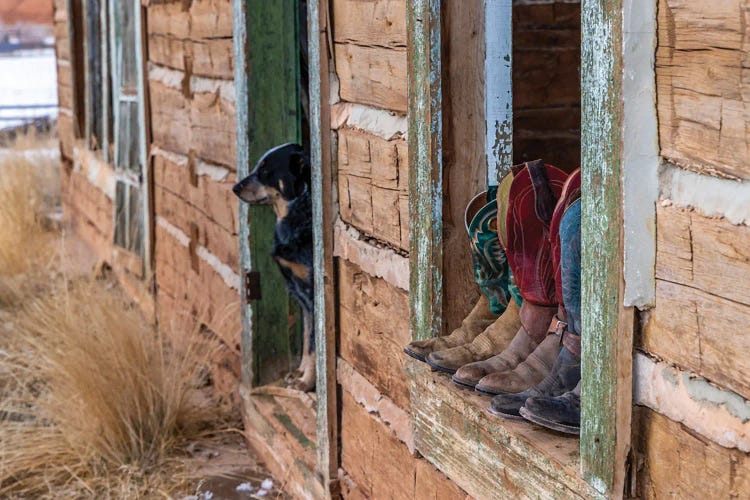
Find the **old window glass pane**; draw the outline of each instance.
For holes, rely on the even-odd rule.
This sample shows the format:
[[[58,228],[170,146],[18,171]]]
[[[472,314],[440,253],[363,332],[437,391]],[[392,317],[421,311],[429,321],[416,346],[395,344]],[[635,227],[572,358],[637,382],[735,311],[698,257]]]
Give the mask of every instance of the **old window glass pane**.
[[[137,101],[120,101],[118,104],[119,108],[118,119],[118,154],[116,160],[116,166],[121,167],[125,169],[132,174],[134,179],[140,179],[141,170],[139,150],[140,152],[138,105]]]
[[[87,139],[90,149],[99,149],[103,143],[104,128],[102,107],[103,99],[103,87],[104,81],[102,63],[102,40],[101,17],[101,5],[100,0],[87,0],[85,13],[86,49],[86,101],[87,123]]]
[[[127,207],[128,203],[128,195],[127,197],[128,185],[121,181],[116,182],[115,205],[115,218],[114,239],[115,244],[123,248],[127,248],[128,242],[127,233],[129,212]]]

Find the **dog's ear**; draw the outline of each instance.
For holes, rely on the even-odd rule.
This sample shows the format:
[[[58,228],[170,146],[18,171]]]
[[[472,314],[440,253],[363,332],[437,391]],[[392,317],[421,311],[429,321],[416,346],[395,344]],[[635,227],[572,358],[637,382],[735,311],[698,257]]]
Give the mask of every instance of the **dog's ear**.
[[[305,188],[309,188],[311,181],[311,171],[309,159],[303,151],[290,154],[290,160],[289,169],[294,178],[294,186],[295,196],[298,196],[304,192]]]

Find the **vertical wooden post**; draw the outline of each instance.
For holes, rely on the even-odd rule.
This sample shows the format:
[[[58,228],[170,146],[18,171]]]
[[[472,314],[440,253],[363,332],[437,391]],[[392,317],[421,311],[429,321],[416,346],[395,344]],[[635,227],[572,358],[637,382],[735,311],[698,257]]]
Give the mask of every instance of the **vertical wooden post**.
[[[150,140],[150,118],[147,85],[148,76],[147,71],[148,60],[146,35],[147,29],[145,16],[146,10],[139,2],[134,6],[135,44],[136,52],[138,115],[138,127],[137,134],[139,145],[138,158],[141,168],[141,183],[140,187],[141,201],[143,260],[143,275],[146,280],[152,279],[154,230],[153,225],[154,218],[153,201],[153,172],[149,156]]]
[[[513,164],[513,89],[512,46],[513,35],[512,20],[512,0],[485,0],[485,104],[486,137],[485,142],[487,165],[487,186],[497,186],[500,180],[510,169]]]
[[[409,61],[408,82],[409,207],[410,221],[410,307],[411,335],[413,340],[425,339],[440,334],[442,327],[443,222],[442,215],[443,190],[442,181],[442,112],[441,67],[441,39],[440,0],[407,0],[407,23],[408,43],[407,56]]]
[[[242,179],[249,174],[250,161],[249,156],[250,140],[248,132],[248,115],[250,107],[248,84],[249,65],[247,8],[246,0],[233,0],[234,83],[235,95],[236,137],[236,163],[237,179]],[[244,386],[250,387],[255,379],[254,368],[251,361],[252,345],[252,308],[247,299],[245,294],[241,292],[241,314],[242,318],[241,341],[242,356],[241,381]],[[244,276],[245,269],[252,269],[252,257],[250,253],[248,216],[249,212],[247,204],[239,203],[239,237],[241,266],[240,271],[240,276]]]
[[[622,89],[623,67],[622,63],[623,3],[629,0],[583,0],[582,5],[582,292],[582,395],[581,464],[583,477],[600,493],[609,497],[622,497],[627,455],[629,450],[632,396],[632,367],[633,311],[624,307],[622,206],[623,112]]]
[[[317,446],[317,475],[323,484],[326,495],[331,496],[338,470],[338,421],[336,373],[335,273],[333,255],[333,182],[329,95],[330,89],[328,33],[328,0],[308,0],[308,8],[310,133],[312,176],[314,256],[314,320],[316,340]]]

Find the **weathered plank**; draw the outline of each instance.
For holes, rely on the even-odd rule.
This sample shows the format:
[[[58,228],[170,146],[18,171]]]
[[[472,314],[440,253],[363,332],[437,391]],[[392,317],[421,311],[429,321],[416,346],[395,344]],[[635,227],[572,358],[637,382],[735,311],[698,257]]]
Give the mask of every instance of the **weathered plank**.
[[[229,79],[233,79],[233,43],[231,38],[222,38],[199,40],[183,40],[168,35],[152,34],[148,36],[149,60],[156,64],[178,70],[185,71],[193,75]]]
[[[403,346],[409,341],[408,322],[408,295],[402,290],[396,288],[382,280],[371,276],[363,272],[355,265],[346,261],[339,261],[339,303],[340,355],[375,386],[382,393],[390,398],[401,408],[409,409],[409,381],[403,372],[406,360],[402,353]]]
[[[233,37],[232,10],[232,0],[193,0],[189,2],[152,2],[148,9],[147,24],[147,33],[150,35],[155,33],[173,36],[177,38],[194,40],[216,38],[229,38]]]
[[[397,439],[377,417],[371,415],[345,391],[342,395],[342,466],[357,484],[360,494],[367,498],[382,498],[405,499],[421,498],[448,499],[467,499],[466,493],[424,460],[413,457],[404,444]]]
[[[623,308],[622,174],[621,170],[623,121],[622,107],[623,51],[623,4],[621,0],[593,0],[582,3],[582,55],[581,59],[582,151],[582,327],[586,340],[582,346],[581,419],[581,468],[585,479],[603,495],[618,497],[624,492],[625,468],[631,433],[633,311]]]
[[[743,225],[734,225],[723,219],[707,218],[692,210],[671,206],[659,206],[657,210],[657,231],[658,239],[656,277],[661,279],[695,288],[712,295],[724,298],[750,307],[750,260],[747,249],[750,244],[750,228]]]
[[[657,305],[644,324],[641,347],[647,351],[705,377],[714,382],[750,398],[750,363],[746,355],[750,346],[750,339],[739,333],[737,325],[743,325],[750,321],[750,306],[737,303],[697,289],[658,279],[657,284]]]
[[[444,253],[450,260],[444,268],[443,281],[444,292],[442,320],[447,332],[457,327],[476,302],[479,292],[473,277],[471,258],[464,222],[464,211],[469,200],[486,187],[485,128],[485,102],[484,79],[476,76],[484,67],[484,15],[477,15],[484,10],[483,0],[472,0],[462,2],[448,2],[443,4],[443,36],[445,40],[443,54],[446,73],[444,78],[443,113],[445,134],[443,143],[444,179],[443,189],[445,206],[443,213],[444,235]]]
[[[745,18],[745,3],[741,0],[727,0],[712,3],[694,2],[685,3],[675,0],[660,0],[658,11],[658,42],[656,66],[661,153],[676,163],[702,172],[750,179],[750,135],[746,125],[749,119],[750,84],[747,79],[747,41],[750,29]]]
[[[338,132],[339,136],[338,149],[338,171],[342,173],[370,178],[375,186],[391,189],[400,189],[406,193],[408,186],[408,165],[401,165],[401,161],[405,160],[406,152],[398,149],[406,150],[406,141],[400,139],[388,141],[367,132],[349,128],[341,128]]]
[[[637,496],[644,499],[659,498],[699,498],[707,495],[713,498],[747,498],[750,494],[750,456],[736,450],[730,450],[696,436],[681,425],[647,408],[639,408],[641,430],[636,444],[639,454],[643,455],[644,465],[639,471],[636,483],[638,488]]]
[[[59,20],[56,19],[53,27],[53,31],[55,39],[56,58],[59,60],[63,60],[70,61],[70,40],[68,36],[68,30],[67,17]]]
[[[221,263],[229,266],[233,269],[238,268],[239,258],[236,234],[231,233],[211,219],[198,207],[161,185],[155,185],[154,198],[155,210],[158,215],[162,216],[186,234],[194,236],[195,242],[210,251]]]
[[[406,51],[379,47],[367,47],[349,44],[335,43],[335,50],[336,71],[340,82],[340,93],[342,100],[370,105],[385,109],[403,112],[407,111],[407,76]]]
[[[400,203],[400,197],[407,195],[403,191],[379,187],[374,185],[372,179],[340,173],[338,179],[338,191],[340,206],[340,212],[342,220],[369,234],[398,248],[406,249],[402,242],[402,225],[404,220],[408,219],[408,211],[403,211],[406,207]],[[408,228],[406,236],[408,240]]]
[[[406,142],[400,139],[388,141],[367,132],[349,128],[339,129],[338,155],[338,190],[341,218],[365,232],[402,249],[409,248],[403,243],[404,235],[408,240],[408,227],[405,231],[402,227],[408,217],[408,212],[399,200],[403,196],[408,196],[408,167],[406,157]]]
[[[232,235],[236,236],[238,225],[236,214],[238,201],[231,191],[235,178],[234,174],[225,169],[219,167],[202,164],[191,158],[163,151],[157,148],[153,148],[152,153],[154,168],[154,184],[180,198],[184,204],[194,207],[200,212],[200,217],[210,221]],[[189,221],[192,217],[192,213],[182,217]],[[191,181],[191,167],[195,173],[193,182]]]
[[[249,445],[259,456],[274,476],[290,494],[300,498],[325,498],[325,492],[314,474],[316,457],[315,448],[316,437],[315,430],[315,404],[313,399],[307,394],[271,386],[252,392],[242,385],[240,391],[243,407],[243,420]]]
[[[154,143],[160,148],[186,155],[192,155],[234,169],[236,164],[235,151],[235,105],[233,100],[217,91],[189,92],[187,97],[178,84],[171,85],[155,79],[149,79],[149,85],[151,116],[151,125]],[[174,77],[185,78],[187,74],[179,72],[173,72]]]
[[[366,46],[374,46],[394,48],[406,48],[406,0],[333,0],[333,27],[334,41],[340,43],[349,43]]]
[[[411,392],[411,406],[414,422],[415,444],[420,453],[474,498],[586,498],[594,496],[595,492],[581,478],[577,470],[579,463],[578,440],[572,437],[564,437],[528,423],[492,417],[486,410],[489,400],[475,392],[457,389],[446,376],[433,373],[424,364],[414,361],[407,361],[414,381]]]

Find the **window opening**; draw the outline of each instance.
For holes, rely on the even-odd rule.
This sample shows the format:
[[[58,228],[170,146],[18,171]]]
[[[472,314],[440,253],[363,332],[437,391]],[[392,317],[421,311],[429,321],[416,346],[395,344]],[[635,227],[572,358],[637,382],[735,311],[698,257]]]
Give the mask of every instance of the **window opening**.
[[[423,341],[460,326],[476,302],[467,303],[460,319],[453,311],[456,298],[477,296],[468,280],[443,280],[455,274],[455,252],[448,249],[465,220],[456,220],[454,206],[466,207],[471,198],[460,199],[461,183],[478,181],[479,177],[467,163],[456,165],[453,137],[471,117],[471,109],[456,114],[455,107],[473,104],[464,97],[473,93],[458,70],[462,32],[455,29],[464,13],[442,6],[442,16],[452,16],[443,27],[436,6],[426,1],[409,1],[410,34],[410,176],[411,280],[410,287],[412,338]],[[577,168],[581,157],[581,113],[582,97],[579,73],[581,65],[581,19],[590,30],[583,39],[591,44],[595,35],[616,38],[615,28],[596,31],[597,25],[621,26],[617,20],[581,16],[580,4],[565,2],[520,2],[484,1],[486,26],[486,128],[487,187],[492,191],[501,175],[512,165],[540,158],[569,172]],[[491,398],[463,390],[449,378],[429,370],[453,371],[459,367],[412,362],[412,409],[417,450],[475,497],[491,496],[508,488],[508,481],[534,496],[563,487],[584,495],[611,488],[610,482],[598,484],[588,470],[608,469],[591,452],[595,447],[611,458],[609,445],[602,440],[602,423],[610,429],[609,409],[602,406],[603,397],[589,392],[589,408],[598,407],[597,412],[582,416],[582,441],[545,432],[532,424],[492,418],[485,411]],[[594,154],[584,155],[582,233],[585,244],[596,237],[596,227],[618,227],[617,210],[608,210],[596,220],[610,219],[605,226],[590,225],[592,203],[619,206],[619,166],[609,171],[603,168],[612,158],[596,163]],[[583,358],[600,360],[602,367],[611,365],[615,357],[609,351],[617,321],[609,322],[619,305],[615,285],[612,306],[598,312],[607,317],[607,325],[592,323],[592,306],[583,304],[583,322],[593,328],[585,333],[588,346]],[[611,293],[618,274],[600,273],[606,262],[612,272],[619,265],[617,245],[598,249],[596,263],[584,250],[583,261],[590,268],[582,273],[582,295]],[[613,127],[589,128],[589,133],[606,145],[618,144],[616,116],[604,113],[587,115],[584,126],[609,120]],[[501,81],[504,64],[513,62],[513,74],[500,93],[492,93],[492,84]],[[591,82],[589,97],[618,99],[603,88],[602,82]],[[474,455],[488,443],[516,442],[519,448],[498,445],[481,458]],[[541,467],[548,476],[531,485],[522,478]],[[511,7],[517,43],[511,46],[509,32]],[[512,51],[496,53],[492,48],[506,43]],[[470,422],[469,429],[456,429],[456,421]],[[446,442],[444,435],[456,432],[460,437]],[[497,468],[505,470],[505,478],[497,479]],[[598,59],[590,54],[584,65]],[[611,136],[595,134],[612,129]],[[463,140],[462,147],[471,148],[471,143]],[[496,105],[503,96],[507,105]],[[551,11],[545,16],[540,12],[547,7]],[[469,358],[478,351],[467,349]]]
[[[109,1],[111,60],[112,103],[114,114],[114,164],[116,177],[114,243],[140,257],[145,257],[145,222],[147,198],[144,194],[145,172],[146,168],[145,151],[144,95],[142,77],[142,59],[140,38],[141,34],[140,17],[142,7],[136,2]]]
[[[85,105],[86,109],[85,130],[85,135],[88,148],[96,150],[101,148],[105,141],[104,93],[106,78],[104,72],[103,58],[104,36],[102,21],[103,17],[103,6],[100,0],[85,0],[85,72],[86,92]]]

